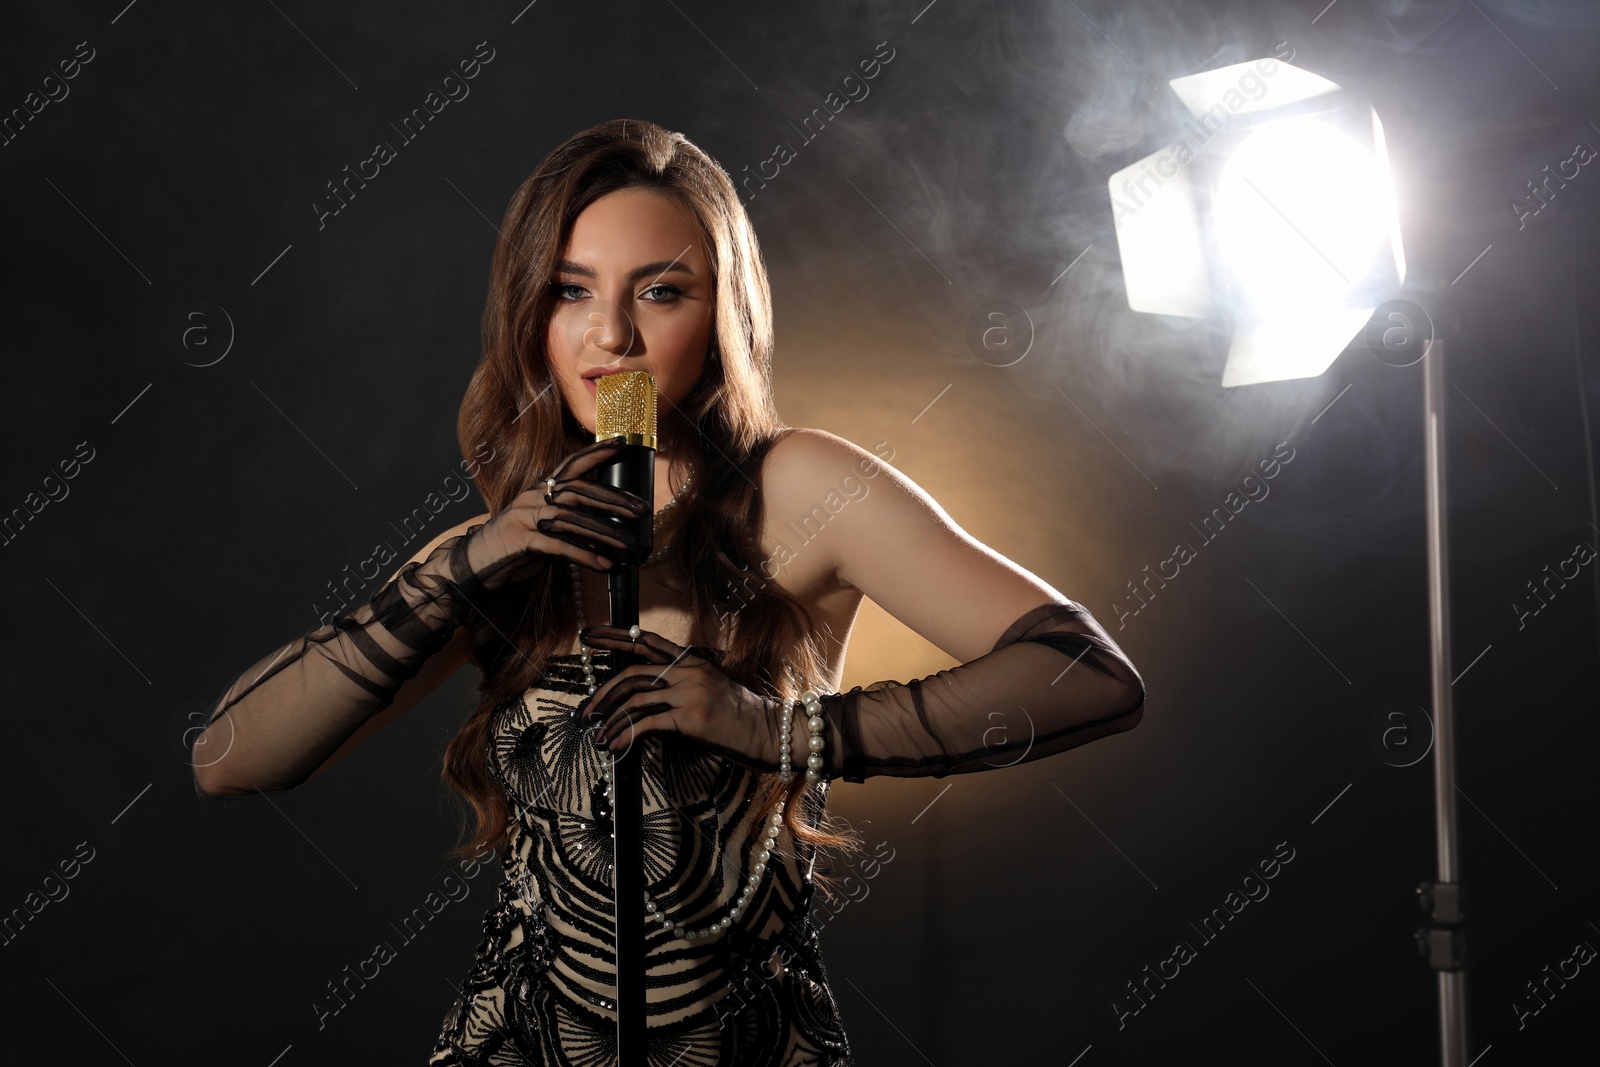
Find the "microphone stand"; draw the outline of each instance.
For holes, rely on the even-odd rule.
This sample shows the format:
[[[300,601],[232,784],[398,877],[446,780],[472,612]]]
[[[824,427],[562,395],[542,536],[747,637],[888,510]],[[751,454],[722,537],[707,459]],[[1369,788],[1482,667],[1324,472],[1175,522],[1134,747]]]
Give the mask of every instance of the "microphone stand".
[[[614,830],[612,871],[614,891],[617,1056],[618,1067],[645,1067],[647,1027],[645,984],[645,951],[642,783],[643,746],[632,744],[614,759],[612,822]],[[612,518],[619,525],[636,520],[640,534],[639,553],[635,559],[621,561],[608,575],[611,626],[626,629],[639,623],[639,568],[653,550],[653,514],[646,514],[637,520]],[[631,433],[616,459],[597,470],[602,483],[636,494],[647,501],[654,502],[654,448],[633,442]],[[646,660],[637,653],[612,650],[611,658],[615,671]]]
[[[1459,834],[1455,788],[1457,751],[1452,683],[1444,424],[1445,403],[1444,338],[1436,336],[1424,354],[1424,374],[1427,561],[1430,634],[1430,676],[1432,693],[1436,879],[1418,884],[1418,900],[1430,923],[1416,932],[1419,949],[1436,976],[1441,1067],[1467,1067],[1469,1048],[1466,942],[1466,911],[1460,866]]]

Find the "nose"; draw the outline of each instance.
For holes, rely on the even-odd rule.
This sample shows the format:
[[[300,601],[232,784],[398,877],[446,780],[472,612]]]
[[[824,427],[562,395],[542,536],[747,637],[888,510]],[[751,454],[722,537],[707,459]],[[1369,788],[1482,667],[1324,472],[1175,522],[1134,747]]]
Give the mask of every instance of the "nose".
[[[592,308],[587,312],[587,321],[582,338],[582,349],[596,351],[615,358],[626,356],[634,346],[636,335],[632,319],[624,309],[614,304],[608,303]]]

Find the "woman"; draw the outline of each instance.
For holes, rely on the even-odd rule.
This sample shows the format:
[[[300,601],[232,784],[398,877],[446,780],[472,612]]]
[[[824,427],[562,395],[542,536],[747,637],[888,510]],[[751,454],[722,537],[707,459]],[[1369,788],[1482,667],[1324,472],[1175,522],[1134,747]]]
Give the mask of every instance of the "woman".
[[[615,1061],[608,773],[615,754],[643,745],[648,996],[652,1048],[663,1063],[846,1064],[851,1059],[809,916],[817,847],[851,843],[828,830],[822,813],[830,780],[975,772],[1039,758],[1138,724],[1145,696],[1140,675],[1086,609],[966,535],[920,488],[877,457],[827,432],[782,426],[771,399],[771,299],[755,236],[727,173],[684,137],[647,122],[617,120],[576,135],[546,158],[512,198],[494,258],[481,359],[457,423],[463,454],[487,456],[475,479],[490,509],[428,544],[364,606],[282,648],[240,677],[218,703],[195,749],[196,783],[207,795],[289,788],[317,776],[471,660],[482,675],[481,703],[446,749],[444,776],[474,807],[478,829],[458,854],[503,849],[504,882],[484,921],[484,937],[430,1064],[601,1064]],[[661,410],[654,501],[605,486],[594,476],[616,442],[595,443],[595,375],[637,369],[654,376]],[[836,692],[848,637],[863,595],[964,663],[926,678]],[[655,513],[654,554],[641,570],[639,633],[606,628],[606,570],[637,544],[613,518]],[[611,652],[631,651],[647,661],[614,672]]]

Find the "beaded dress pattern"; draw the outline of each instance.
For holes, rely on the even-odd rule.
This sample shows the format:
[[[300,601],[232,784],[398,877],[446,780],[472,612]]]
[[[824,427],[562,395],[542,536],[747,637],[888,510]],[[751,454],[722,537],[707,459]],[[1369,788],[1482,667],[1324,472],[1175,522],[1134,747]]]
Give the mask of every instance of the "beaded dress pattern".
[[[771,848],[752,794],[762,777],[670,732],[641,740],[646,840],[645,879],[650,901],[638,901],[638,921],[646,926],[649,1063],[661,1066],[849,1064],[850,1056],[810,918],[812,853],[780,828]],[[590,691],[579,651],[554,657],[536,684],[492,715],[487,768],[507,798],[509,839],[496,901],[484,917],[483,939],[430,1058],[433,1065],[612,1065],[615,1055],[611,827],[601,755],[578,717]],[[1121,648],[1082,604],[1053,596],[1015,618],[985,655],[906,683],[886,680],[819,697],[824,781],[979,773],[1040,759],[1134,727],[1144,715],[1145,683]],[[369,602],[272,651],[232,681],[207,718],[208,730],[188,732],[197,744],[224,717],[243,716],[247,733],[259,727],[354,731],[387,706],[459,626],[474,579],[465,555],[469,532],[440,542],[425,560],[411,562]],[[316,772],[326,753],[311,749],[263,755],[251,790],[294,787]],[[802,793],[815,807],[799,814],[814,826],[821,818],[825,795],[822,787]],[[610,653],[596,649],[590,659],[597,678],[613,676]],[[195,751],[195,782],[220,759]],[[694,650],[716,662],[719,649]],[[772,854],[758,872],[763,847]]]
[[[766,827],[753,795],[761,776],[674,734],[642,738],[646,888],[659,911],[648,924],[643,900],[637,917],[645,930],[649,1063],[656,1066],[850,1064],[851,1058],[810,918],[812,849],[783,832],[741,915],[716,933],[687,940],[655,920],[662,914],[678,927],[701,930],[729,916],[763,848]],[[429,1065],[561,1065],[607,1067],[616,1063],[611,821],[600,752],[580,714],[588,698],[579,654],[554,656],[536,685],[492,713],[488,766],[512,810],[497,899],[484,916],[482,942],[429,1061]],[[608,651],[591,653],[596,676],[602,682],[613,673]],[[717,649],[695,649],[713,659]]]

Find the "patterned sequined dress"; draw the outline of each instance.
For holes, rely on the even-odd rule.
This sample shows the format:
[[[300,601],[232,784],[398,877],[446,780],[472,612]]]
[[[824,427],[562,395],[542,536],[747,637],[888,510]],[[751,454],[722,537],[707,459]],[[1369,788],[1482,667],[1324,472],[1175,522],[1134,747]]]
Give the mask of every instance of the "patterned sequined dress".
[[[716,934],[691,940],[653,923],[646,946],[650,1062],[659,1066],[845,1064],[851,1060],[810,918],[812,854],[782,830],[763,875],[731,927],[719,925],[742,895],[765,836],[752,794],[762,778],[674,734],[643,738],[647,888],[672,922],[693,931],[718,924]],[[610,833],[599,755],[576,715],[587,698],[577,651],[555,658],[534,687],[495,711],[485,760],[509,802],[509,840],[496,902],[485,917],[483,940],[430,1059],[431,1064],[602,1065],[615,1062]],[[859,783],[870,777],[934,777],[998,769],[1046,757],[1137,726],[1144,714],[1145,683],[1119,646],[1083,605],[1056,596],[1017,616],[985,655],[903,684],[886,680],[821,697],[823,779]],[[350,736],[394,701],[403,686],[448,639],[469,609],[454,598],[472,577],[465,550],[471,532],[441,541],[425,560],[408,563],[371,601],[272,651],[237,677],[215,704],[204,731],[193,731],[195,787],[226,790],[291,788],[310,779],[328,757],[323,744],[254,752],[257,769],[234,779],[201,740],[266,735]],[[594,652],[596,678],[611,677],[609,653]],[[214,734],[224,716],[244,722],[240,733]],[[942,565],[937,554],[916,561],[934,573]],[[823,813],[819,802],[802,816],[814,826]],[[715,662],[719,649],[696,650]]]
[[[555,656],[535,687],[493,713],[489,767],[512,808],[501,885],[483,923],[483,938],[429,1061],[429,1065],[549,1065],[607,1067],[616,1063],[611,820],[598,751],[578,713],[586,698],[579,654]],[[732,926],[703,939],[687,940],[651,922],[646,950],[649,1063],[660,1067],[846,1065],[852,1062],[809,915],[813,852],[784,832],[744,912]],[[669,919],[700,931],[727,916],[760,852],[762,823],[752,792],[760,777],[674,735],[642,738],[646,889]],[[609,653],[596,650],[591,661],[598,681],[611,677]]]

